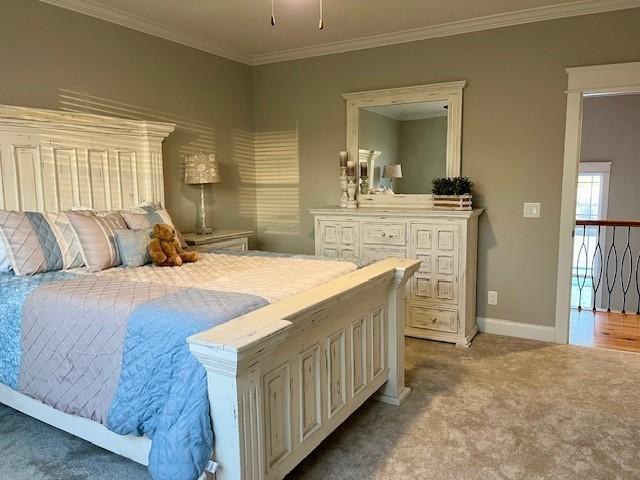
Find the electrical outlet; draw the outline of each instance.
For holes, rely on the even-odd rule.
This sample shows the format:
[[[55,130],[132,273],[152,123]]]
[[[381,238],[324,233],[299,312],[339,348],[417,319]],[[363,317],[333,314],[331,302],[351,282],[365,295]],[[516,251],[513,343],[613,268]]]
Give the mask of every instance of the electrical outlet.
[[[487,300],[489,305],[497,305],[498,303],[498,292],[494,291],[488,291],[488,300]]]
[[[541,204],[539,203],[533,203],[525,202],[523,205],[523,218],[540,218]]]

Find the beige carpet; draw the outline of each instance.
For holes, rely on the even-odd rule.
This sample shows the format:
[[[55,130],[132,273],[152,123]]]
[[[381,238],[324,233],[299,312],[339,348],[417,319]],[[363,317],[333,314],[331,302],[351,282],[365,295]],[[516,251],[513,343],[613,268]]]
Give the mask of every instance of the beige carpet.
[[[409,339],[407,353],[408,381],[414,392],[398,409],[371,400],[322,444],[289,478],[310,480],[375,479],[475,480],[510,479],[589,480],[640,479],[640,354],[547,344],[480,334],[469,350],[458,349],[447,344]],[[0,405],[0,480],[145,480],[151,478],[143,467]]]
[[[578,480],[640,479],[640,354],[555,345],[481,334],[474,341],[471,349],[458,349],[446,344],[412,339],[407,340],[407,380],[414,391],[400,409],[370,401],[287,478],[294,479],[402,479],[454,480],[529,479]]]

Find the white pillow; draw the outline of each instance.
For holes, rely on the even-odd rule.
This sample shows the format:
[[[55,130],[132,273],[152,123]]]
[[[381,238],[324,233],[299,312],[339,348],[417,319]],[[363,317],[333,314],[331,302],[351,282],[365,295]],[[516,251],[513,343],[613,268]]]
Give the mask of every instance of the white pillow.
[[[5,273],[11,271],[12,269],[11,263],[6,253],[5,247],[3,242],[4,241],[0,240],[0,273]]]

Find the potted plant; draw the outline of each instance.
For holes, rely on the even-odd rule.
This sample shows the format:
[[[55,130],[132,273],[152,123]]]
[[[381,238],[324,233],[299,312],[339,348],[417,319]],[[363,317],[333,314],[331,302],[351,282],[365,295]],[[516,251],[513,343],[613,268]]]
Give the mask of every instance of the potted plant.
[[[472,210],[472,192],[473,182],[467,177],[444,177],[433,179],[432,196],[433,194],[433,207],[436,209],[462,210]]]

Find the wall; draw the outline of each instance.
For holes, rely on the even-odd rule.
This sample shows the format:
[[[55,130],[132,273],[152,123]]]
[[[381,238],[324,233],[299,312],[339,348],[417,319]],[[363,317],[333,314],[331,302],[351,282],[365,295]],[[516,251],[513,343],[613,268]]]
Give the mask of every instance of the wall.
[[[399,141],[399,161],[402,165],[403,173],[403,178],[397,181],[398,188],[397,192],[416,194],[431,193],[432,187],[432,179],[446,175],[447,116],[417,120],[405,121],[400,122]]]
[[[247,132],[252,132],[251,68],[247,66],[109,23],[32,0],[3,0],[0,5],[0,58],[3,64],[0,79],[0,104],[84,111],[109,115],[175,122],[178,126],[165,142],[164,151],[166,204],[179,228],[188,231],[194,228],[199,197],[199,188],[182,184],[181,157],[184,153],[216,151],[221,164],[222,183],[208,188],[208,203],[212,206],[211,219],[214,226],[255,228],[255,207],[250,185],[246,186],[247,194],[241,198],[237,192],[242,185],[238,165],[247,161],[244,146]]]
[[[591,97],[584,100],[581,158],[582,162],[597,161],[610,161],[611,166],[607,218],[618,220],[640,220],[640,95],[626,95],[622,96]],[[626,245],[626,230],[617,228],[616,245],[620,262]],[[619,279],[612,294],[612,309],[620,310],[622,303],[622,295]],[[634,260],[640,251],[640,229],[632,229],[631,242]],[[633,287],[636,283],[632,282],[630,306],[637,306],[637,295]],[[612,230],[608,229],[606,246],[612,245]],[[603,297],[603,307],[608,307],[606,293]],[[625,268],[625,280],[628,272]],[[625,265],[629,265],[628,257]]]
[[[464,94],[462,173],[472,178],[476,185],[475,204],[487,208],[480,221],[479,248],[478,315],[551,326],[554,321],[558,244],[567,78],[564,67],[640,60],[640,9],[563,19],[269,65],[254,67],[254,121],[257,129],[266,131],[298,128],[300,144],[301,235],[297,237],[275,236],[261,242],[261,247],[284,251],[313,252],[313,218],[306,212],[309,208],[337,204],[340,192],[337,176],[338,152],[346,147],[345,103],[340,94],[347,92],[460,80],[469,82]],[[526,201],[541,201],[542,217],[536,220],[522,219],[522,204]],[[499,306],[486,305],[486,290],[499,291]]]
[[[380,156],[376,159],[375,166],[377,173],[377,177],[382,180],[374,185],[383,185],[391,187],[389,179],[382,179],[383,166],[398,163],[399,153],[400,122],[393,119],[364,109],[360,109],[359,116],[359,149],[374,150],[381,152]],[[374,176],[374,171],[369,173]]]
[[[0,103],[37,107],[69,109],[178,122],[178,127],[165,144],[166,202],[180,228],[187,230],[195,223],[198,189],[181,184],[180,155],[191,151],[216,150],[222,165],[223,183],[212,188],[213,222],[216,227],[255,227],[256,210],[267,220],[281,216],[283,202],[294,218],[283,226],[274,225],[261,239],[261,248],[306,253],[313,252],[313,221],[308,208],[337,204],[339,195],[337,152],[345,148],[345,104],[340,93],[457,80],[468,80],[464,95],[463,144],[463,173],[476,181],[476,205],[487,208],[481,219],[479,244],[478,315],[552,326],[555,300],[561,171],[564,138],[566,66],[640,61],[640,9],[570,18],[250,68],[250,67],[33,0],[3,0],[0,9],[0,57],[3,63],[0,78]],[[254,156],[269,159],[272,146],[282,149],[286,158],[263,186],[257,177],[258,166],[251,166]],[[542,219],[522,220],[523,201],[542,201]],[[487,289],[499,291],[500,305],[491,308],[484,302]],[[281,174],[296,170],[282,181]]]

